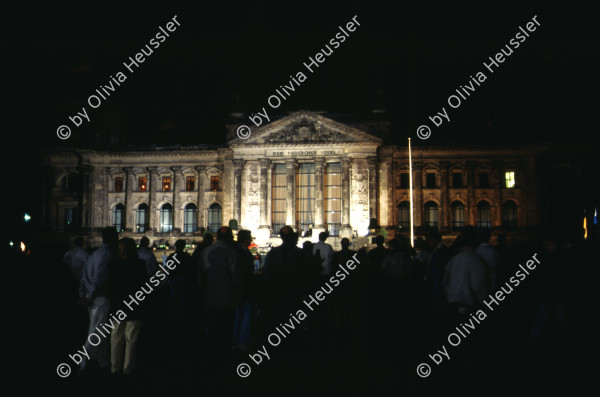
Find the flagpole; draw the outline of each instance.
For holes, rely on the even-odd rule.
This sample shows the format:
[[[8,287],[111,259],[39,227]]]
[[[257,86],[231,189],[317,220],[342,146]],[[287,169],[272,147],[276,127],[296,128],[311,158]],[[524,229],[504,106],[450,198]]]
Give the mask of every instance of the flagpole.
[[[413,211],[413,197],[412,164],[411,144],[411,140],[412,139],[408,138],[409,160],[409,174],[410,196],[410,235],[411,247],[415,248],[414,247],[414,221],[413,216],[414,218]]]

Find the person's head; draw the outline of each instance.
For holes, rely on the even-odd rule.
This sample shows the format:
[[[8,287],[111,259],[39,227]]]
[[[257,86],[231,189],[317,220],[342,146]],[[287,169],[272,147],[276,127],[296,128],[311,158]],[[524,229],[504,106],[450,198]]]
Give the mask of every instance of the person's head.
[[[477,230],[472,226],[465,226],[457,238],[456,242],[457,248],[474,249],[478,245]]]
[[[348,249],[350,245],[350,240],[347,238],[342,238],[341,243],[342,250],[343,249]]]
[[[292,227],[286,225],[281,228],[279,233],[281,238],[284,245],[296,245],[297,241],[298,241],[298,237],[297,233],[295,233]]]
[[[491,238],[491,233],[490,229],[486,228],[481,228],[478,233],[479,237],[479,241],[480,243],[489,244],[489,242]]]
[[[376,246],[380,248],[383,247],[385,240],[385,238],[381,235],[377,235],[375,239]]]
[[[240,230],[237,235],[237,239],[240,244],[244,247],[248,247],[252,242],[253,238],[252,239],[251,231],[247,230]]]
[[[181,252],[185,249],[186,245],[186,241],[182,239],[180,239],[175,242],[175,248],[177,252]]]
[[[497,237],[497,242],[499,246],[506,246],[507,242],[507,236],[504,234],[499,234]]]
[[[390,240],[389,239],[388,245],[389,245],[391,250],[395,252],[397,252],[401,251],[402,247],[402,244],[400,240],[395,238]]]
[[[313,249],[314,245],[311,241],[307,240],[303,242],[303,250],[308,251],[312,254]]]
[[[212,234],[208,232],[203,235],[203,244],[207,245],[211,245],[214,240],[214,238]]]
[[[149,241],[148,237],[144,236],[140,239],[140,247],[147,248],[149,245],[150,241]]]
[[[102,231],[102,240],[104,244],[112,244],[117,242],[119,235],[118,237],[118,233],[115,228],[116,227],[104,227]]]
[[[319,233],[319,241],[324,242],[325,242],[328,237],[328,233],[326,232],[323,232]]]
[[[83,247],[84,243],[84,241],[83,237],[79,236],[80,237],[76,237],[74,241],[74,245],[79,247]]]
[[[123,238],[118,241],[117,248],[117,255],[120,260],[125,261],[130,261],[138,257],[137,252],[135,241],[131,238]]]
[[[227,226],[223,226],[217,230],[217,240],[226,242],[230,243],[233,242],[233,233],[231,228]]]
[[[427,242],[430,248],[434,248],[439,245],[442,241],[442,237],[441,234],[435,231],[433,231],[427,234]]]

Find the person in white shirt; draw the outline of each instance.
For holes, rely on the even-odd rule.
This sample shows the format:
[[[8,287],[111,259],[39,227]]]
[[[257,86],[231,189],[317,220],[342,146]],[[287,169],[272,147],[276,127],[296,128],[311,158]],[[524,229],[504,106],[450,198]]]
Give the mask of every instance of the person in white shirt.
[[[322,264],[323,268],[321,275],[331,275],[332,271],[332,267],[331,264],[334,252],[333,247],[325,242],[328,237],[328,232],[321,232],[319,235],[319,242],[315,243],[313,247],[313,254],[315,254],[318,249],[323,260]]]
[[[63,262],[68,265],[69,265],[73,275],[75,276],[78,281],[80,281],[82,273],[83,267],[89,256],[88,252],[83,249],[84,241],[83,237],[77,237],[74,241],[74,247],[66,252],[63,258]]]
[[[464,315],[471,311],[472,308],[482,303],[489,293],[490,289],[489,284],[489,272],[487,266],[479,255],[473,251],[477,245],[477,238],[475,230],[470,227],[466,227],[458,238],[456,244],[458,248],[458,252],[448,263],[446,267],[443,284],[447,297],[447,302],[456,308],[457,314]]]
[[[479,234],[480,244],[475,251],[479,255],[483,258],[485,262],[489,269],[490,272],[491,288],[493,292],[496,288],[497,282],[497,273],[499,261],[499,254],[496,249],[489,245],[489,242],[491,237],[491,233],[489,229],[482,229]]]

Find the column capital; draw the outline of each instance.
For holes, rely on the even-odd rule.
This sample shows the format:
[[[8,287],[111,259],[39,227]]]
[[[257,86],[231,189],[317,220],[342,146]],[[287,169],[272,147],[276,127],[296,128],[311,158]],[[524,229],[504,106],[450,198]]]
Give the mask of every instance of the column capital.
[[[180,166],[174,166],[170,167],[170,169],[174,174],[179,172],[180,171],[182,167]]]
[[[242,168],[244,165],[244,160],[242,159],[234,159],[232,160],[234,168]]]
[[[259,159],[259,164],[261,168],[261,169],[268,168],[271,164],[271,160],[267,159]]]
[[[369,168],[375,168],[377,164],[377,158],[373,156],[367,157],[367,163]]]
[[[147,171],[151,174],[155,174],[156,172],[157,167],[146,167]]]
[[[111,167],[104,167],[105,174],[110,174],[110,173],[112,169]],[[67,172],[70,172],[68,169]]]
[[[200,174],[204,172],[206,168],[205,166],[197,166],[195,167],[194,167],[198,174]]]
[[[348,157],[344,157],[340,159],[340,160],[342,167],[350,167],[352,163],[353,159]]]
[[[289,168],[294,168],[298,163],[296,159],[294,158],[289,158],[285,160],[286,166],[286,168],[291,169]]]
[[[321,157],[322,158],[315,158],[314,162],[315,166],[316,169],[324,167],[326,163],[325,159]]]
[[[443,161],[439,164],[441,165],[441,170],[444,171],[448,171],[448,170],[450,166],[450,162],[448,161]]]

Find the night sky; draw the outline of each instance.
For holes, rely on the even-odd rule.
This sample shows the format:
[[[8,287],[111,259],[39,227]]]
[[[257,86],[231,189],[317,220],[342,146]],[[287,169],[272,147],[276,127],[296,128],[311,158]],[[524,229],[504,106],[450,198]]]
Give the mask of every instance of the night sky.
[[[278,109],[281,116],[300,109],[321,110],[355,119],[376,119],[371,111],[376,103],[388,109],[384,117],[393,123],[385,143],[404,144],[409,135],[417,145],[464,144],[516,145],[543,142],[587,144],[598,134],[597,99],[599,61],[598,14],[592,2],[504,2],[460,4],[453,2],[407,2],[349,1],[329,3],[291,1],[281,2],[208,2],[181,5],[165,1],[160,8],[148,2],[131,2],[126,5],[95,2],[72,4],[49,2],[3,3],[1,15],[2,106],[5,168],[16,170],[16,188],[23,193],[35,191],[29,178],[23,177],[35,171],[42,150],[91,146],[97,137],[115,134],[122,137],[121,150],[126,145],[225,144],[225,124],[232,112],[254,113],[267,105],[267,98],[300,70],[308,77]],[[310,75],[302,64],[322,48],[355,14],[361,26]],[[498,52],[536,15],[541,26],[492,74],[482,64]],[[176,15],[181,25],[131,74],[122,63],[138,52]],[[486,71],[487,79],[458,109],[449,109],[447,98],[479,71]],[[119,72],[125,72],[127,79],[98,109],[91,109],[86,99]],[[450,112],[450,121],[435,129],[428,118],[445,107]],[[85,106],[91,120],[76,128],[67,120]],[[432,137],[425,142],[416,138],[415,129],[423,123],[432,126]],[[61,124],[70,125],[73,135],[65,142],[57,138],[56,131]],[[24,194],[18,210],[26,209],[40,198]]]

